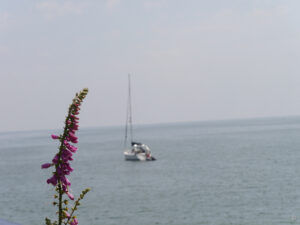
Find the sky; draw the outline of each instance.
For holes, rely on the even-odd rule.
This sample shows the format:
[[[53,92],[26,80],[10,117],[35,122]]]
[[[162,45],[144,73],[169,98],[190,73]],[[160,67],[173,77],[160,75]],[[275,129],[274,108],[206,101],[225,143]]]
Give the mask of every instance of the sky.
[[[74,94],[87,86],[89,93],[82,107],[80,123],[82,127],[96,127],[116,125],[125,125],[127,90],[127,74],[131,74],[132,84],[133,124],[144,124],[215,120],[300,115],[300,15],[298,11],[300,4],[299,0],[151,0],[28,0],[24,1],[12,0],[6,1],[0,0],[0,94],[1,98],[0,123],[0,132],[20,130],[56,129],[63,128],[63,122]]]

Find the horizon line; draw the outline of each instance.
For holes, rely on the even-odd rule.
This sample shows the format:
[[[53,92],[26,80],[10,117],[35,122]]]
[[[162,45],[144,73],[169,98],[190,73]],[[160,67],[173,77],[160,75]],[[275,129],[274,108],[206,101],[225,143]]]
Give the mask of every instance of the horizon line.
[[[248,117],[243,117],[229,118],[217,119],[197,120],[176,121],[168,122],[161,122],[145,123],[141,123],[135,124],[133,125],[139,127],[142,126],[146,126],[167,125],[174,125],[178,124],[191,123],[220,122],[233,121],[250,120],[254,120],[271,119],[295,118],[299,117],[300,118],[299,114],[295,115],[291,115],[275,116],[268,116]],[[0,135],[3,134],[8,133],[29,132],[37,132],[41,131],[41,132],[45,131],[58,130],[61,128],[38,128],[36,129],[28,129],[10,130],[6,130],[0,131]],[[102,125],[92,126],[82,126],[81,125],[80,130],[90,129],[107,128],[113,128],[126,126],[123,124],[113,124],[111,125],[106,125],[100,126]]]

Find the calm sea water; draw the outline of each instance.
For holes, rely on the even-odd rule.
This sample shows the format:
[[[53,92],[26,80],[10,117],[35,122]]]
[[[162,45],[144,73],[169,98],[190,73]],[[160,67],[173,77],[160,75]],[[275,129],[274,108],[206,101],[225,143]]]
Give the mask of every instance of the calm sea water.
[[[154,156],[159,160],[152,162],[128,162],[123,159],[123,127],[119,127],[79,130],[79,149],[72,164],[75,169],[70,178],[73,192],[78,194],[84,187],[91,187],[91,191],[82,202],[78,217],[81,225],[198,225],[259,225],[300,224],[300,118],[278,118],[272,119],[242,120],[164,125],[138,126],[134,131],[137,141],[142,141],[150,146]],[[52,170],[41,170],[39,165],[50,160],[56,152],[57,143],[49,138],[51,131],[37,131],[33,132],[18,132],[0,133],[0,218],[25,225],[44,225],[44,216],[53,218],[55,209],[51,204],[54,189],[45,183]]]

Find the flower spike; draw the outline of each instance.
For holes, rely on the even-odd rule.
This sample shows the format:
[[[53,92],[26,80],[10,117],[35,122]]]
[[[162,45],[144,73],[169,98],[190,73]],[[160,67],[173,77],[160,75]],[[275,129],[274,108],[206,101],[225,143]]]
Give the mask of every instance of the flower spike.
[[[88,88],[84,88],[80,93],[76,93],[75,97],[69,107],[68,114],[65,121],[65,125],[63,134],[59,135],[52,134],[51,138],[60,142],[59,152],[53,157],[52,163],[46,163],[41,166],[42,169],[46,169],[54,166],[55,170],[52,175],[53,176],[46,180],[48,184],[51,184],[56,187],[57,196],[55,194],[55,199],[59,201],[52,204],[58,207],[58,221],[54,221],[53,224],[50,219],[46,218],[46,225],[68,225],[77,225],[78,223],[77,217],[73,215],[77,208],[82,197],[75,201],[75,205],[69,213],[68,207],[63,208],[63,202],[65,205],[68,201],[67,199],[63,200],[63,196],[67,195],[69,199],[74,200],[74,195],[70,193],[70,189],[71,183],[66,176],[70,175],[73,170],[69,162],[73,160],[72,155],[76,152],[78,148],[72,145],[78,143],[78,138],[75,134],[79,127],[79,117],[78,117],[81,105],[88,92]],[[87,189],[81,193],[87,194]]]

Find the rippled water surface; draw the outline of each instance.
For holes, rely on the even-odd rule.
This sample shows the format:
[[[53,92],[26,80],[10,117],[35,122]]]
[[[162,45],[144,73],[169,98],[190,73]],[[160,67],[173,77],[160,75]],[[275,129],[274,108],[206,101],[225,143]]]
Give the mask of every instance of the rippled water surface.
[[[79,149],[72,164],[75,169],[70,178],[74,195],[86,187],[91,187],[91,191],[82,202],[78,217],[81,225],[192,225],[200,224],[213,225],[261,225],[300,224],[300,118],[279,118],[271,119],[243,120],[143,126],[135,127],[136,141],[141,141],[149,145],[154,155],[158,160],[153,162],[128,162],[123,159],[123,127],[117,127],[93,129],[82,129],[79,133]],[[54,192],[53,188],[46,184],[46,180],[51,174],[51,170],[41,170],[39,165],[50,160],[56,152],[58,144],[49,138],[51,131],[37,131],[33,132],[18,132],[0,133],[0,218],[25,225],[43,225],[45,216],[53,218],[55,210],[51,203]]]

